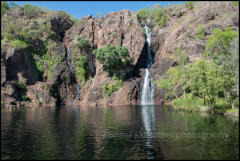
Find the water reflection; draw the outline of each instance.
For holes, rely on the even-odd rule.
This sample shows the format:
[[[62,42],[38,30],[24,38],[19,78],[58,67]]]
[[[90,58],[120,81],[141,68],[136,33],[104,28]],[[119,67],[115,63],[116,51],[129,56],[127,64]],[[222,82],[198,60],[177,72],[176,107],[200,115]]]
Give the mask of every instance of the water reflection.
[[[147,159],[154,159],[154,148],[152,142],[152,135],[155,130],[156,130],[155,113],[154,109],[155,109],[154,105],[142,105],[141,109],[142,113],[142,118],[145,131],[146,137],[146,147]]]
[[[225,117],[218,115],[213,115],[203,116],[199,113],[190,113],[174,111],[168,108],[157,106],[131,106],[109,107],[64,107],[50,108],[45,107],[33,108],[23,108],[19,110],[10,111],[6,110],[1,110],[1,159],[138,159],[234,159],[239,159],[239,125],[238,120],[234,122]],[[191,133],[204,133],[208,134],[215,133],[222,133],[227,135],[227,138],[215,138],[207,137],[203,138],[193,137],[175,137],[179,134],[188,132]],[[161,137],[157,138],[153,135],[157,133],[174,134],[170,137]],[[145,133],[144,137],[138,137],[132,134],[138,134]],[[108,133],[117,134],[112,138]]]

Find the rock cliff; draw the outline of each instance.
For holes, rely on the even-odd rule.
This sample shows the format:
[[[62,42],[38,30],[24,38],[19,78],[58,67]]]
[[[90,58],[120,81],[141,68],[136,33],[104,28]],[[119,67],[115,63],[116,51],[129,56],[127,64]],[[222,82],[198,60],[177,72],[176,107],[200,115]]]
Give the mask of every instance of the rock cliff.
[[[44,11],[33,16],[29,16],[24,8],[20,7],[3,15],[1,23],[1,103],[7,106],[34,105],[46,105],[53,106],[57,104],[72,104],[75,97],[71,75],[67,65],[66,59],[67,55],[66,50],[67,48],[71,51],[70,60],[75,70],[76,68],[74,61],[81,55],[87,55],[88,70],[88,78],[85,84],[76,79],[74,80],[80,87],[80,98],[77,105],[86,104],[94,105],[101,104],[119,105],[130,104],[140,104],[140,100],[144,71],[146,64],[147,51],[145,33],[143,26],[145,22],[152,30],[152,39],[151,48],[153,59],[153,63],[150,69],[155,80],[158,75],[163,75],[174,63],[172,56],[176,48],[181,48],[186,51],[190,61],[195,61],[200,57],[205,48],[207,42],[207,38],[212,34],[215,28],[225,29],[226,27],[230,27],[234,30],[238,30],[239,20],[239,7],[233,5],[229,2],[199,2],[192,10],[188,10],[184,5],[166,8],[164,11],[168,17],[168,21],[166,26],[162,28],[155,25],[153,19],[147,19],[144,23],[137,14],[128,10],[123,10],[119,12],[112,12],[101,18],[93,17],[91,15],[84,17],[78,22],[73,22],[68,15],[60,11],[56,12]],[[103,70],[103,66],[98,62],[93,54],[93,50],[103,47],[108,44],[115,46],[122,45],[128,49],[130,57],[134,59],[133,66],[126,70],[129,74],[123,82],[123,86],[112,94],[108,100],[104,95],[103,87],[104,83],[112,83],[115,81]],[[90,42],[90,47],[86,52],[77,45],[78,38],[84,38]],[[156,104],[162,104],[164,92],[156,87],[154,100]],[[29,45],[19,44],[15,40],[22,36],[26,38],[27,32],[32,34],[27,40],[23,39]],[[204,39],[197,38],[198,28],[200,24],[204,27],[205,37]],[[23,84],[26,90],[19,90],[19,84]],[[16,36],[12,39],[8,38],[11,34]],[[11,27],[11,23],[16,24]]]

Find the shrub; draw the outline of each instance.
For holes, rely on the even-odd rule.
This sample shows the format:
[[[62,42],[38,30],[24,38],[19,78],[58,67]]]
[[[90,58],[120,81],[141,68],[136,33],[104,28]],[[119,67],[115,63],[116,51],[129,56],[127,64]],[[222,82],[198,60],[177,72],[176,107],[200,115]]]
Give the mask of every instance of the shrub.
[[[30,98],[26,95],[26,91],[27,91],[26,87],[23,82],[19,81],[15,83],[17,92],[19,95],[21,99],[21,101],[30,101]]]
[[[18,87],[16,88],[22,89],[26,89],[26,87],[23,82],[19,81],[14,84]]]
[[[61,62],[62,62],[63,58],[59,57],[55,57],[55,58],[48,53],[42,54],[44,55],[39,55],[36,53],[34,53],[34,60],[37,70],[41,73],[39,74],[43,75],[45,71],[46,72],[49,79],[51,79],[53,72],[52,74],[52,69],[58,64]]]
[[[29,45],[29,44],[23,41],[19,40],[14,40],[10,42],[13,44],[14,48],[18,49],[28,47]]]
[[[185,98],[183,97],[182,97],[178,99],[173,100],[173,106],[174,108],[179,110],[194,111],[199,111],[201,106],[204,106],[204,102],[203,99],[192,95],[190,92],[189,94],[187,94]]]
[[[1,1],[1,18],[3,14],[4,15],[10,8],[7,2],[3,1]]]
[[[205,32],[203,26],[204,25],[200,25],[197,30],[197,37],[202,40],[204,40],[205,36]]]
[[[148,8],[142,9],[137,11],[137,13],[141,21],[146,21],[147,18],[154,19],[155,24],[153,25],[157,25],[161,27],[159,28],[162,28],[166,26],[167,24],[168,18],[167,16],[160,6],[157,4],[156,6],[155,4],[153,8]]]
[[[192,1],[189,1],[185,2],[185,5],[188,10],[192,10],[194,7],[194,2]]]
[[[146,17],[151,17],[152,13],[152,10],[149,8],[143,8],[145,9],[138,10],[137,13],[140,19],[144,21],[148,18]]]
[[[239,1],[232,1],[232,3],[234,6],[238,6],[239,5]]]
[[[41,12],[41,8],[37,6],[34,6],[30,4],[24,4],[23,8],[24,8],[25,13],[29,18],[33,18],[38,16],[38,14],[39,16]]]
[[[22,28],[20,23],[18,21],[14,22],[14,20],[8,20],[8,24],[7,22],[6,25],[4,32],[3,30],[4,40],[5,38],[9,40],[13,40],[17,39],[17,36],[20,35],[21,29]]]
[[[213,59],[217,59],[220,56],[225,56],[231,54],[230,48],[231,44],[232,41],[239,36],[238,31],[232,31],[230,27],[229,27],[224,30],[224,31],[218,28],[217,28],[213,31],[213,35],[209,37],[205,52],[206,55],[212,57]]]
[[[177,48],[174,52],[174,58],[173,56],[174,61],[175,61],[179,64],[177,65],[184,66],[187,62],[188,64],[188,57],[185,51],[180,48]]]
[[[166,26],[167,24],[168,19],[167,16],[161,8],[157,8],[153,10],[155,11],[153,13],[155,24],[160,26],[160,28],[162,28]]]
[[[85,39],[80,37],[80,38],[77,39],[77,44],[79,48],[85,50],[83,51],[87,51],[90,47],[90,43],[87,39],[86,41]]]
[[[76,74],[77,80],[83,83],[85,83],[87,81],[88,75],[88,67],[87,56],[79,56],[78,59],[77,59],[75,64],[76,68]]]
[[[115,80],[114,84],[111,84],[105,83],[103,87],[103,91],[106,98],[109,99],[109,98],[112,94],[112,93],[116,91],[120,88],[122,87],[123,83],[124,82],[120,79],[116,77],[113,77],[114,81]]]

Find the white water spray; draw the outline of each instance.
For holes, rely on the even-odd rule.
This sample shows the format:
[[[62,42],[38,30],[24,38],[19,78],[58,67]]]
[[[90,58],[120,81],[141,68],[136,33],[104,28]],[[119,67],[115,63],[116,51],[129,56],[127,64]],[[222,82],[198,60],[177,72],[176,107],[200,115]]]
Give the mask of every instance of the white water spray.
[[[145,73],[143,85],[141,99],[141,104],[144,105],[153,105],[154,103],[154,87],[153,80],[151,76],[151,74],[148,69],[150,67],[152,63],[152,59],[150,47],[151,43],[151,32],[149,28],[145,25],[144,27],[146,32],[147,38],[148,51],[147,68],[145,69]]]

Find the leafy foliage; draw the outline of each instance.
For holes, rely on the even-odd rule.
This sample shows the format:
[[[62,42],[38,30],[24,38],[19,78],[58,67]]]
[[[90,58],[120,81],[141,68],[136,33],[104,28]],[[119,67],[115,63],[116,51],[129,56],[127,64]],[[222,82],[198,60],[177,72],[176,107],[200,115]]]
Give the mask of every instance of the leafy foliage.
[[[224,31],[220,29],[216,28],[218,29],[215,29],[212,36],[208,38],[208,43],[206,47],[205,53],[209,58],[213,59],[216,64],[220,67],[221,71],[224,75],[224,78],[229,80],[225,83],[225,91],[224,91],[227,96],[231,102],[239,95],[239,35],[238,31],[232,31],[231,28],[228,28]]]
[[[186,0],[185,5],[188,10],[192,10],[194,7],[194,2],[192,1],[187,1]]]
[[[161,29],[162,28],[165,27],[167,24],[168,19],[164,11],[160,8],[156,8],[155,10],[154,8],[153,14],[155,23],[157,24],[155,25],[159,25]]]
[[[122,87],[123,83],[124,82],[120,79],[116,77],[114,77],[112,78],[116,81],[114,82],[116,83],[112,84],[105,83],[103,87],[103,91],[105,95],[105,96],[108,100],[109,98],[112,94],[112,93],[116,91],[120,88]]]
[[[13,44],[14,48],[18,49],[28,47],[29,45],[29,44],[23,41],[19,40],[14,40],[10,42]]]
[[[205,32],[203,26],[204,25],[200,25],[197,30],[197,37],[202,40],[204,40],[205,36]]]
[[[199,111],[201,106],[204,106],[203,98],[202,100],[200,97],[195,96],[191,93],[188,93],[185,98],[183,97],[181,97],[178,99],[173,100],[173,104],[174,108],[179,110],[194,111]]]
[[[239,6],[239,1],[232,1],[232,4],[235,6]]]
[[[57,66],[61,61],[62,63],[63,58],[59,57],[53,57],[50,53],[46,53],[42,55],[40,55],[34,54],[35,66],[36,64],[37,69],[41,74],[42,76],[45,72],[49,79],[53,78],[52,77],[53,72],[52,74],[52,72],[53,68]]]
[[[163,77],[157,77],[162,81],[155,80],[155,84],[160,88],[165,89],[167,93],[166,92],[165,97],[166,101],[168,99],[170,95],[174,95],[178,100],[177,91],[177,87],[181,85],[184,92],[185,93],[186,88],[187,88],[185,83],[187,80],[185,73],[186,67],[185,67],[188,62],[188,57],[185,51],[184,52],[181,48],[177,48],[174,53],[173,59],[178,63],[178,66],[176,67],[171,67],[166,73]]]
[[[173,58],[180,66],[184,66],[188,61],[188,57],[185,51],[184,52],[181,48],[177,48],[174,52],[174,57]]]
[[[145,8],[137,11],[137,13],[139,17],[142,21],[146,21],[147,18],[154,19],[155,24],[153,24],[161,27],[159,28],[162,28],[166,26],[167,24],[168,18],[164,11],[163,10],[160,6],[161,5],[157,4],[155,5],[151,8]]]
[[[19,95],[21,99],[21,101],[30,101],[30,98],[26,95],[26,91],[27,91],[26,87],[23,82],[19,81],[15,83],[17,92]]]
[[[76,74],[77,80],[83,83],[85,83],[87,81],[88,75],[88,67],[87,56],[83,55],[85,56],[79,56],[75,62],[76,70]]]
[[[3,1],[1,1],[1,16],[2,18],[3,14],[5,14],[10,8],[7,2]]]
[[[84,39],[84,38],[79,37],[77,40],[77,44],[79,48],[85,50],[83,51],[87,51],[90,47],[90,42],[89,41]]]
[[[24,4],[23,7],[26,15],[30,18],[34,18],[40,15],[41,13],[41,8],[37,6],[34,6],[30,4]]]
[[[238,31],[232,31],[230,27],[229,27],[224,31],[220,30],[222,29],[217,28],[213,31],[213,35],[208,39],[208,45],[207,43],[205,54],[210,57],[214,59],[215,60],[220,59],[225,56],[227,55],[231,55],[231,51],[229,50],[231,45],[231,43],[234,39],[239,37],[239,35]]]
[[[200,59],[195,62],[188,64],[183,68],[180,66],[170,68],[163,77],[155,81],[156,86],[163,89],[167,91],[165,98],[166,100],[169,95],[175,95],[177,100],[174,101],[176,105],[181,106],[185,106],[186,108],[190,108],[190,106],[194,106],[207,105],[211,106],[213,108],[216,104],[217,100],[221,97],[225,97],[223,95],[229,83],[229,77],[221,72],[219,66],[212,61],[207,61]],[[203,99],[203,104],[193,104],[188,97],[184,96],[183,98],[179,99],[176,94],[177,89],[180,85],[184,91],[188,88],[189,95],[191,93],[193,97],[197,97]],[[234,84],[230,84],[231,87]]]
[[[166,90],[165,99],[168,99],[170,95],[174,95],[176,98],[173,102],[175,107],[178,108],[190,110],[194,110],[195,106],[201,106],[205,105],[210,106],[212,110],[219,111],[226,111],[225,106],[229,107],[231,104],[233,108],[239,96],[239,36],[238,31],[232,31],[231,28],[227,28],[224,31],[217,28],[213,31],[213,35],[208,38],[207,42],[208,42],[204,53],[208,58],[207,60],[201,59],[198,60],[193,63],[188,64],[186,54],[181,49],[177,49],[174,53],[173,59],[178,63],[178,65],[169,69],[164,76],[160,77],[154,82],[158,87]],[[181,87],[185,94],[179,98],[177,96],[177,87]],[[199,38],[204,38],[203,32],[200,25],[198,30]],[[198,100],[199,103],[195,103],[191,101],[191,99]]]
[[[137,13],[140,19],[144,21],[148,18],[146,17],[150,17],[152,14],[152,10],[149,8],[143,8],[145,9],[138,10]]]
[[[104,47],[94,50],[93,53],[103,66],[104,71],[108,72],[110,76],[114,76],[113,75],[120,77],[122,76],[120,72],[123,69],[130,65],[134,61],[130,58],[129,53],[127,48],[123,46],[119,46],[115,47],[115,46],[108,45]]]

